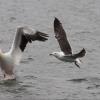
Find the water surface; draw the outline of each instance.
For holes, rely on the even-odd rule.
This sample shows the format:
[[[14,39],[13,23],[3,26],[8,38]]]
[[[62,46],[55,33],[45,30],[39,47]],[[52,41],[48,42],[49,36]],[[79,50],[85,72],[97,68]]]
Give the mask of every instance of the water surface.
[[[0,100],[100,100],[100,1],[98,0],[7,0],[0,0],[0,47],[4,52],[9,50],[15,33],[18,26],[26,25],[44,32],[49,34],[49,39],[46,43],[38,42],[34,42],[33,44],[29,44],[23,55],[23,58],[20,65],[15,68],[16,70],[17,80],[12,82],[6,82],[0,81]],[[54,17],[58,17],[61,21],[67,33],[69,41],[73,49],[73,52],[77,52],[84,47],[87,51],[86,55],[83,59],[82,58],[83,62],[81,66],[81,69],[79,69],[73,64],[68,63],[64,63],[60,61],[53,57],[50,57],[49,54],[54,51],[60,51],[59,46],[54,36],[53,29],[53,25]]]

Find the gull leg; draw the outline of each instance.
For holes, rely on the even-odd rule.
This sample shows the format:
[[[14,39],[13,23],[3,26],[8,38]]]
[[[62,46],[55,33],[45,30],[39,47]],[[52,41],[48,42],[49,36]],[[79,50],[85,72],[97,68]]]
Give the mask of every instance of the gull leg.
[[[75,65],[79,68],[81,67],[77,64],[77,61],[75,61]]]

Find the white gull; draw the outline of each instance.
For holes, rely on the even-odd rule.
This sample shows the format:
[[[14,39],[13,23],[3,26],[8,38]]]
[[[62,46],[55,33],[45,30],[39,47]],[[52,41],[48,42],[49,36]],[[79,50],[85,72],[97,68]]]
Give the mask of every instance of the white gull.
[[[21,27],[17,28],[17,31],[14,38],[11,48],[8,52],[4,53],[0,50],[0,66],[4,76],[4,80],[11,80],[16,78],[14,72],[14,66],[19,64],[21,59],[22,54],[24,51],[27,44],[28,43],[33,43],[31,42],[36,40],[41,41],[46,41],[48,36],[48,35],[39,31],[30,29],[31,28],[25,27]]]

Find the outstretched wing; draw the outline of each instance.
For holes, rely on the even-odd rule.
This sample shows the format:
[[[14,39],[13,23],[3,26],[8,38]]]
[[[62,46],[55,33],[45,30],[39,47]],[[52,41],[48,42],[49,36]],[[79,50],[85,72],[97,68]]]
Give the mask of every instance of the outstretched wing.
[[[24,51],[27,44],[28,43],[32,43],[32,41],[38,40],[39,41],[43,41],[43,42],[49,39],[47,39],[48,35],[46,34],[38,31],[34,31],[30,29],[27,27],[19,27],[17,30],[14,41],[13,42],[12,46],[10,50],[10,54],[12,55],[14,59],[16,64],[18,64],[20,62],[22,53]]]
[[[62,25],[58,19],[56,18],[55,17],[54,24],[54,30],[56,39],[57,39],[61,49],[66,55],[68,54],[72,54],[72,50],[67,38],[65,30],[64,30]]]
[[[47,34],[37,31],[33,34],[22,34],[22,36],[21,41],[19,46],[20,46],[21,51],[25,51],[24,50],[28,42],[31,43],[33,43],[31,42],[36,40],[44,42],[45,41],[49,39],[47,39],[48,35]]]

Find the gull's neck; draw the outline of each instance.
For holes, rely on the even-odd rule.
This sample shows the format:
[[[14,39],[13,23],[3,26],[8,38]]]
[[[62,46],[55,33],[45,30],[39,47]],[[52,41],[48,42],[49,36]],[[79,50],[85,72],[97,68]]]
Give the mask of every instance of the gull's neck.
[[[59,56],[64,56],[65,55],[61,50],[59,53]]]

